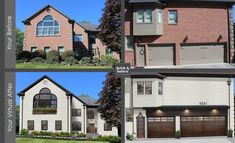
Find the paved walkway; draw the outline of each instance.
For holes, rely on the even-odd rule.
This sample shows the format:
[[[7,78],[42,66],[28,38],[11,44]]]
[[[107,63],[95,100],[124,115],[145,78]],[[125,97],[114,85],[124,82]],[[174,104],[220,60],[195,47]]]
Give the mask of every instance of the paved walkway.
[[[126,143],[235,143],[235,139],[230,139],[226,137],[197,137],[195,138],[189,138],[173,139],[140,139],[132,141],[126,141]]]

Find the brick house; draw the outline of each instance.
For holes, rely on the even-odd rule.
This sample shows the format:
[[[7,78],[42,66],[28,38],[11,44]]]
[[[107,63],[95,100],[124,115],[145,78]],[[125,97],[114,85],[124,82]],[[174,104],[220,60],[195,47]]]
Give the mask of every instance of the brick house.
[[[81,22],[79,23],[64,14],[55,8],[50,5],[46,6],[25,20],[23,22],[25,26],[25,30],[24,49],[28,51],[33,52],[37,50],[42,50],[46,52],[51,50],[55,50],[61,53],[67,50],[71,50],[75,52],[76,56],[81,57],[99,57],[106,54],[118,56],[107,48],[96,36],[98,32],[97,26],[91,23],[87,22]]]
[[[171,0],[126,0],[125,5],[125,61],[136,67],[154,67],[165,66],[175,67],[181,65],[221,64],[222,65],[233,62],[234,58],[234,44],[233,24],[232,5],[234,4],[234,0],[185,0],[178,2]]]

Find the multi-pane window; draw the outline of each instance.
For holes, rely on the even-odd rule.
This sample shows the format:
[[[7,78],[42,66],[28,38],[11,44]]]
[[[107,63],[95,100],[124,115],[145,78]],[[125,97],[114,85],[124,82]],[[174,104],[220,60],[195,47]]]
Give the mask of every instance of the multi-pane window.
[[[149,10],[138,10],[137,13],[137,18],[136,16],[137,23],[151,23],[152,21],[152,10],[148,9]]]
[[[72,122],[72,131],[81,131],[81,122],[77,121],[73,121],[75,122]]]
[[[35,95],[33,101],[33,108],[55,108],[53,109],[57,108],[57,97],[53,94],[51,92],[48,88],[44,88],[38,93],[40,94]]]
[[[34,121],[32,120],[28,120],[28,130],[34,130]]]
[[[88,110],[87,115],[88,119],[94,119],[95,118],[94,111],[90,110]]]
[[[48,130],[48,121],[46,120],[42,120],[41,123],[41,130]]]
[[[74,42],[83,42],[83,35],[81,34],[76,34],[78,35],[74,35]]]
[[[105,122],[104,125],[104,131],[112,131],[112,127],[111,124]]]
[[[163,23],[163,12],[164,11],[160,10],[158,12],[158,23],[161,24]]]
[[[46,46],[48,47],[44,47],[44,52],[46,52],[46,53],[50,51],[50,47]]]
[[[72,109],[72,116],[81,116],[81,109]]]
[[[59,46],[58,49],[58,51],[60,55],[65,51],[64,46]]]
[[[126,121],[129,122],[133,122],[133,112],[131,108],[127,108],[126,111]]]
[[[177,10],[171,10],[169,11],[168,20],[169,24],[177,24],[178,22],[178,15]]]
[[[62,130],[62,121],[60,120],[56,120],[55,123],[55,130]]]
[[[152,93],[152,81],[144,81],[146,82],[142,81],[138,81],[137,84],[137,94],[140,95],[151,95]]]
[[[145,84],[145,94],[147,95],[151,95],[152,93],[152,81],[146,81]]]
[[[37,24],[37,28],[36,30],[37,36],[52,36],[59,35],[60,33],[60,27],[59,23],[55,20],[53,18],[51,15],[48,15],[44,17],[43,21],[42,21]]]
[[[37,51],[37,47],[31,47],[31,52],[33,52]]]
[[[138,81],[137,84],[137,94],[140,95],[144,95],[144,81]]]
[[[125,37],[125,48],[128,49],[133,49],[134,47],[134,38],[132,36],[129,36]]]
[[[163,95],[163,84],[164,83],[160,82],[158,84],[158,93],[159,95]]]

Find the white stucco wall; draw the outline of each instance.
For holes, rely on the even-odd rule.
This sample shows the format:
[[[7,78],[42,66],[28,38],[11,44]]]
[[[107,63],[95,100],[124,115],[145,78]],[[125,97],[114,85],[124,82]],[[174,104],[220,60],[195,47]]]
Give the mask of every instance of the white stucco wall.
[[[118,129],[116,127],[112,127],[112,130],[110,131],[104,131],[104,124],[105,122],[102,118],[101,120],[101,116],[99,112],[98,114],[98,120],[97,124],[98,128],[97,129],[97,133],[101,135],[110,135],[117,136],[118,134]]]

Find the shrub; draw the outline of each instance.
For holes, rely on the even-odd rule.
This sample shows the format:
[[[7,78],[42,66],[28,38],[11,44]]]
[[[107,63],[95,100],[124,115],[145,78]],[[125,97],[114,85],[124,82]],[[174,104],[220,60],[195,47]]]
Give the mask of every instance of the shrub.
[[[31,63],[36,64],[46,63],[45,62],[45,60],[44,59],[40,57],[37,57],[33,59],[32,58]]]
[[[227,137],[233,137],[233,130],[231,129],[227,131]]]
[[[92,60],[92,64],[95,66],[99,66],[100,64],[100,59],[98,58],[93,58]]]
[[[181,132],[179,130],[175,132],[175,138],[179,139],[180,137],[181,139]]]
[[[70,57],[74,57],[75,55],[73,51],[69,50],[67,51],[65,51],[65,52],[61,54],[61,60],[65,61],[66,58]]]
[[[24,136],[28,136],[29,135],[29,131],[26,129],[22,129],[20,132],[20,134]]]
[[[77,136],[80,137],[85,137],[87,136],[83,133],[77,133]]]
[[[134,136],[128,133],[127,132],[126,139],[132,141],[134,138]]]
[[[24,63],[28,61],[27,59],[22,59],[20,60],[16,60],[16,63]]]
[[[83,57],[79,62],[79,64],[84,65],[89,65],[91,61],[92,60],[88,57]]]
[[[38,57],[44,59],[46,59],[46,52],[45,52],[42,50],[37,50],[34,52],[32,52],[32,58],[37,58]]]
[[[60,135],[60,137],[71,137],[73,135],[71,133],[67,132],[61,132]]]
[[[117,136],[99,136],[93,140],[98,141],[106,141],[112,143],[120,143],[121,142],[121,138]]]
[[[104,55],[102,56],[101,57],[101,65],[107,66],[111,66],[109,65],[114,66],[116,65],[120,62],[112,56]]]
[[[59,63],[60,59],[59,53],[57,51],[53,50],[51,51],[49,51],[46,55],[46,60],[47,64],[55,64]]]
[[[40,132],[38,131],[32,131],[31,134],[35,136],[41,135],[40,134]]]
[[[27,51],[23,51],[19,52],[16,56],[16,60],[24,60],[29,61],[31,58],[31,52]]]
[[[65,60],[65,64],[68,65],[74,65],[78,64],[78,60],[77,60],[73,57],[67,57]]]

